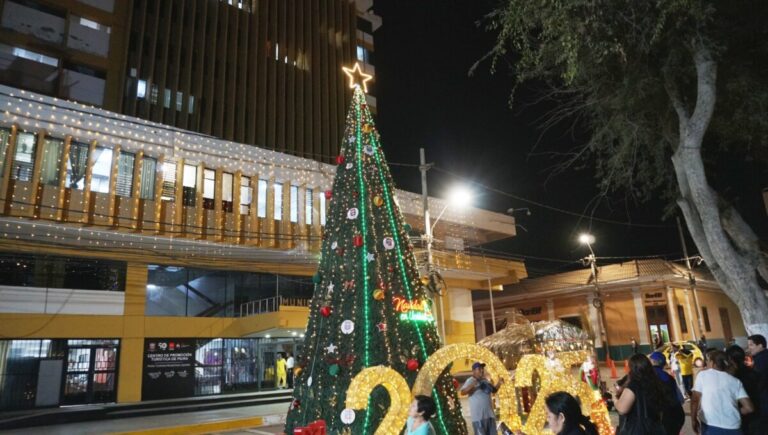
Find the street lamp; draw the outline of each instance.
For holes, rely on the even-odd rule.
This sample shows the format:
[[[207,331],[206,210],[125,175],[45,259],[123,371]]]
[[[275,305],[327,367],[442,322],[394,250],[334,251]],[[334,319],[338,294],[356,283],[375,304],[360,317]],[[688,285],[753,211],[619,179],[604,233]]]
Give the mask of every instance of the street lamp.
[[[579,237],[579,242],[587,246],[591,254],[583,260],[590,265],[595,293],[593,301],[593,305],[599,309],[599,330],[601,337],[601,342],[606,353],[606,361],[611,360],[610,355],[609,342],[605,317],[604,305],[601,298],[598,281],[596,261],[596,257],[591,245],[595,242],[595,237],[588,233],[582,233]]]

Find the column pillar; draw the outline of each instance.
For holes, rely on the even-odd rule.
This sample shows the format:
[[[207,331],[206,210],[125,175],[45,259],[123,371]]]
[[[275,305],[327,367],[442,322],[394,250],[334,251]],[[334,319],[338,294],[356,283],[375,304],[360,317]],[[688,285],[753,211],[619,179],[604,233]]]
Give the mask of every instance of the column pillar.
[[[595,306],[594,302],[597,297],[591,292],[586,298],[588,306],[589,323],[594,335],[594,343],[595,349],[602,349],[603,346],[601,326],[600,324],[598,310]]]
[[[147,265],[142,263],[129,263],[126,272],[126,278],[124,318],[124,332],[120,343],[117,402],[122,403],[141,402],[141,389],[143,373],[143,356],[145,331],[144,327],[146,298],[146,289],[148,274]]]
[[[555,320],[554,305],[554,303],[552,299],[547,299],[546,303],[548,315],[548,319],[551,321]]]
[[[650,345],[650,340],[646,314],[641,292],[639,288],[632,288],[632,292],[635,311],[637,321],[638,335],[638,345]]]
[[[691,338],[694,342],[698,340],[696,331],[696,327],[693,310],[691,305],[689,293],[689,289],[685,288],[684,291],[685,298],[686,310],[688,314],[689,328],[691,334]]]
[[[680,323],[677,311],[677,304],[674,289],[666,285],[667,301],[668,310],[673,336],[669,338],[672,341],[682,340],[682,334],[681,330]]]

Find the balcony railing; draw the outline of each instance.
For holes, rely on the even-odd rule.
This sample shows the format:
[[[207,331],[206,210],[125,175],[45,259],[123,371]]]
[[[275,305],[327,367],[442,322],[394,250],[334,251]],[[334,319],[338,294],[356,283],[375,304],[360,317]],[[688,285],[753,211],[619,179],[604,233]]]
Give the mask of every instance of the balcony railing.
[[[279,306],[308,307],[311,299],[307,298],[286,298],[282,296],[273,297],[256,300],[243,303],[240,305],[239,316],[242,317],[279,311]]]

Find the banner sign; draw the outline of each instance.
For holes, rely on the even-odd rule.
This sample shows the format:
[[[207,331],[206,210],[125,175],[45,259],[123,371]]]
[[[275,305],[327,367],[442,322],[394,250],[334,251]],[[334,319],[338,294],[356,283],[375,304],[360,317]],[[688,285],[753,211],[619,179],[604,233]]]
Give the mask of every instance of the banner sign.
[[[195,380],[194,364],[195,358],[195,339],[177,339],[145,338],[142,392],[142,400],[152,400],[185,397],[194,396]]]

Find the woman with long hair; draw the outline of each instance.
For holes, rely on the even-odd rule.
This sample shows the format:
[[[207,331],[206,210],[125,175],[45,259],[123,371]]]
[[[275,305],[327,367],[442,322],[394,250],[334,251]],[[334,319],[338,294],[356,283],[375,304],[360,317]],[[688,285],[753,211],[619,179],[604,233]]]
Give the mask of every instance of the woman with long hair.
[[[556,392],[549,395],[545,400],[547,411],[547,420],[551,431],[557,435],[598,435],[597,427],[590,421],[589,417],[583,415],[578,400],[566,392]]]
[[[638,354],[632,356],[629,361],[630,372],[623,387],[617,389],[618,399],[615,404],[615,408],[623,417],[616,434],[665,434],[666,432],[662,423],[662,410],[667,406],[667,400],[663,385],[656,374],[650,361],[645,355]]]
[[[735,372],[735,365],[725,353],[718,350],[707,352],[707,361],[708,369],[699,373],[692,391],[691,406],[692,427],[695,432],[703,435],[712,434],[728,434],[741,435],[741,416],[754,412],[754,408],[740,380],[735,377],[730,373]]]

